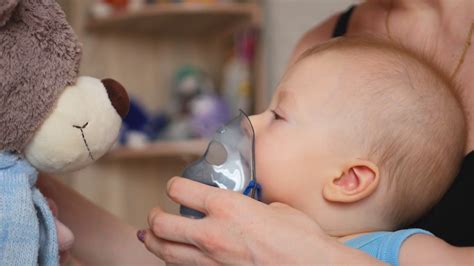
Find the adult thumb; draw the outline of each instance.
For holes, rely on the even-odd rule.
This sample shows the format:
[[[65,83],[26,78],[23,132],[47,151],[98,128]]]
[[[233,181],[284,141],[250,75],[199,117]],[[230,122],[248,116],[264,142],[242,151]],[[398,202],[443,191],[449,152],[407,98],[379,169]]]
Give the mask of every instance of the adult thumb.
[[[59,246],[59,250],[61,251],[65,251],[69,250],[72,246],[74,242],[74,236],[71,230],[62,223],[59,220],[55,219],[55,223],[57,231],[58,240]]]

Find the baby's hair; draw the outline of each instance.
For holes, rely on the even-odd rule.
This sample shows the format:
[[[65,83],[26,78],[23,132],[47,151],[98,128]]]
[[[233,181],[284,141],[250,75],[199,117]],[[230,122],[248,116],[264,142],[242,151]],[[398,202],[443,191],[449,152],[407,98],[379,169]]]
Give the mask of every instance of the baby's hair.
[[[454,179],[464,156],[466,133],[465,119],[460,102],[455,93],[455,85],[444,72],[428,59],[401,46],[373,36],[355,36],[338,38],[305,51],[296,62],[326,53],[337,52],[363,68],[360,72],[365,83],[351,86],[358,86],[356,97],[350,99],[348,104],[352,119],[356,118],[361,125],[353,129],[363,140],[361,144],[368,158],[376,163],[380,169],[382,188],[394,197],[389,199],[393,204],[381,212],[394,228],[409,224],[427,211],[442,197]]]

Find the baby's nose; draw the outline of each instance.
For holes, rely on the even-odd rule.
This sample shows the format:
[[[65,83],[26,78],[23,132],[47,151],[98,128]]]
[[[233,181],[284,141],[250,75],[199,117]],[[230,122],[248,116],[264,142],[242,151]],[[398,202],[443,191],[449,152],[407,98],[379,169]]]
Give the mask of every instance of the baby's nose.
[[[260,121],[259,120],[258,115],[251,115],[253,116],[249,116],[249,119],[252,125],[252,126],[255,136],[257,136],[260,125]]]
[[[123,86],[118,82],[112,79],[103,79],[102,82],[106,89],[109,98],[113,106],[119,115],[123,118],[128,114],[130,102],[129,103],[129,98],[127,93]]]

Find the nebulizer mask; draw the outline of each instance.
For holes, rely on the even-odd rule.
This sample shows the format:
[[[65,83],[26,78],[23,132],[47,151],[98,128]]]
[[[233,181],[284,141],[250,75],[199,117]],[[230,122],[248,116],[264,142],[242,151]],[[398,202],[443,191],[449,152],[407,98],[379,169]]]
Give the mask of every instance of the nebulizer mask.
[[[242,111],[240,115],[233,119],[227,124],[218,129],[209,143],[206,151],[202,157],[185,168],[183,173],[183,177],[212,186],[242,193],[255,199],[260,200],[261,194],[261,189],[256,179],[255,171],[255,134],[249,117]],[[181,215],[194,218],[201,218],[205,216],[203,213],[189,208],[185,206],[181,206],[180,211]]]

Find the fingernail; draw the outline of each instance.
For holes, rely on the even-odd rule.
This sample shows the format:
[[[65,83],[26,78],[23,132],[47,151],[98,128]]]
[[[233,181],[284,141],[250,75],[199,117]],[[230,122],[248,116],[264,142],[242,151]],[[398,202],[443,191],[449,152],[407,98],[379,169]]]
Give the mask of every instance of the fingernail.
[[[143,243],[144,243],[146,231],[144,230],[138,230],[137,233],[137,238]]]
[[[176,177],[172,177],[172,178],[168,180],[167,185],[167,190],[169,190],[169,187],[170,189],[172,183],[175,181]]]

